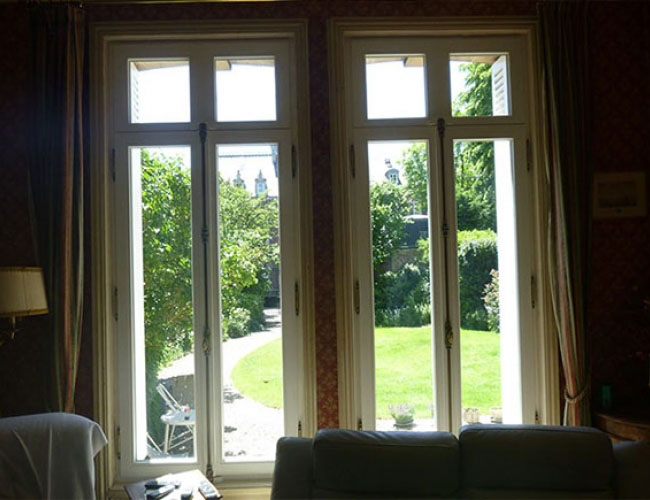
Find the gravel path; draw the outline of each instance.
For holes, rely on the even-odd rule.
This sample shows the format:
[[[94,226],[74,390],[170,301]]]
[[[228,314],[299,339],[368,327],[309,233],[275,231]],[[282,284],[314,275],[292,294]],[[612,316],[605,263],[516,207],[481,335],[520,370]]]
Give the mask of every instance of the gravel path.
[[[265,461],[274,460],[276,442],[284,434],[283,415],[282,410],[267,407],[241,395],[233,385],[230,376],[232,370],[239,360],[257,348],[281,336],[279,310],[267,309],[265,312],[269,329],[265,331],[252,333],[251,335],[238,339],[231,339],[223,344],[224,390],[224,396],[223,417],[224,421],[223,448],[224,454],[227,460],[256,460]]]

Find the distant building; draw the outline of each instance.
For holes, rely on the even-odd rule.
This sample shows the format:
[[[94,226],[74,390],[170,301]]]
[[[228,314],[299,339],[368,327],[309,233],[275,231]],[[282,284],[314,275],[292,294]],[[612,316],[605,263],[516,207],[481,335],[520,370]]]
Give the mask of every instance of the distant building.
[[[386,169],[385,176],[387,180],[397,185],[402,185],[401,180],[399,174],[399,170],[392,166],[390,159],[386,158],[385,161]]]
[[[256,179],[255,180],[255,192],[256,196],[260,196],[266,194],[268,191],[267,181],[265,177],[262,175],[262,171],[260,170],[258,175]]]
[[[233,181],[233,186],[238,187],[245,189],[246,189],[245,181],[241,178],[241,174],[240,170],[237,170],[237,175],[235,179]]]

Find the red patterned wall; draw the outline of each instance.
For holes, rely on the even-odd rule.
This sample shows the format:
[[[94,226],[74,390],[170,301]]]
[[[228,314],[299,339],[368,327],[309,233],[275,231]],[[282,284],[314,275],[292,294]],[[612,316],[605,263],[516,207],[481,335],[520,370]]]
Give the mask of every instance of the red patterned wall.
[[[338,426],[338,391],[336,339],[333,236],[326,23],[330,17],[451,16],[529,16],[535,14],[535,1],[360,1],[353,2],[319,1],[124,6],[86,6],[90,22],[118,20],[162,20],[266,18],[300,18],[309,20],[309,37],[313,189],[313,215],[315,260],[318,427]],[[648,59],[648,7],[641,3],[594,3],[590,20],[594,134],[594,162],[597,170],[650,170],[650,136],[642,118],[648,107],[650,69]],[[589,325],[593,347],[594,383],[612,380],[620,387],[637,383],[637,372],[623,370],[638,350],[650,350],[647,325],[644,333],[631,316],[618,312],[633,286],[648,288],[650,270],[647,257],[650,231],[648,218],[596,222],[594,229]],[[0,128],[2,148],[0,160],[0,265],[33,264],[34,259],[28,223],[26,191],[28,58],[29,29],[26,8],[20,5],[2,4],[0,8],[0,46],[4,48],[0,64]],[[29,413],[40,409],[40,388],[46,375],[47,354],[41,346],[42,327],[34,317],[25,326],[24,335],[12,345],[0,347],[0,410],[7,414]],[[91,350],[88,342],[83,348],[78,393],[78,406],[88,413],[92,407],[91,374]],[[86,314],[85,324],[90,325],[90,317]]]
[[[593,388],[596,395],[601,384],[612,383],[615,403],[621,404],[640,399],[650,402],[649,378],[650,326],[650,310],[644,313],[642,309],[642,298],[650,298],[650,217],[639,218],[595,220],[593,226],[591,295],[589,305],[589,332],[592,345]],[[650,186],[650,129],[647,116],[650,104],[650,6],[647,2],[626,3],[605,2],[592,5],[590,19],[591,66],[593,159],[596,172],[646,171],[646,183]]]

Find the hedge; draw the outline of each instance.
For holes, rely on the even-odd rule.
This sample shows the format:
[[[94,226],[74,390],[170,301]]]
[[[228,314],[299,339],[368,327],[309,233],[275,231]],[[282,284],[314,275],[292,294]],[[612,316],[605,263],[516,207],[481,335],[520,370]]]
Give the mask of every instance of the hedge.
[[[458,238],[459,291],[461,311],[461,327],[465,329],[480,330],[489,330],[488,316],[483,297],[487,286],[492,281],[491,271],[498,269],[497,237],[492,230],[473,230],[471,231],[458,231]]]

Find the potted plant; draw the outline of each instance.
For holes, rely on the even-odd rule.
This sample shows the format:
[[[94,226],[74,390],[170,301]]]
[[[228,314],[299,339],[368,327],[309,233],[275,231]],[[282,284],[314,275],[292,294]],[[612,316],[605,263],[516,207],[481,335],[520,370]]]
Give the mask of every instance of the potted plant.
[[[389,410],[395,422],[395,428],[410,428],[414,423],[414,416],[415,410],[413,405],[406,403],[408,404],[389,405]]]

